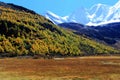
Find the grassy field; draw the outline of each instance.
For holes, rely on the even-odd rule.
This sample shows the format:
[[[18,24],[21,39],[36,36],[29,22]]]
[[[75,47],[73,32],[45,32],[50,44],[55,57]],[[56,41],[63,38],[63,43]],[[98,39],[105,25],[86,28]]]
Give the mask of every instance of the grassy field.
[[[0,80],[120,80],[120,57],[111,56],[113,57],[108,56],[110,57],[87,57],[69,58],[58,58],[47,60],[49,59],[22,59],[12,58],[0,59]]]

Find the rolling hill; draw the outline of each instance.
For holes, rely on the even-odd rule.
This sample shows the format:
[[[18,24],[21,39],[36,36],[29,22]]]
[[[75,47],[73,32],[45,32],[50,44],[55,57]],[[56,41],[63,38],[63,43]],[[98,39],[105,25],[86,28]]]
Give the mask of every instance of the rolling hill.
[[[114,23],[110,23],[105,25],[93,26],[87,26],[76,23],[65,23],[59,24],[59,26],[70,29],[75,30],[75,32],[73,33],[80,35],[84,35],[90,38],[94,39],[98,41],[100,41],[115,47],[116,48],[120,49],[119,43],[120,45],[119,41],[120,43],[120,31],[119,33],[120,29],[120,23],[118,22]]]
[[[6,3],[0,2],[0,55],[1,57],[6,56],[10,57],[15,56],[21,56],[28,55],[32,56],[36,55],[49,56],[71,56],[86,55],[105,54],[111,54],[118,53],[118,51],[111,47],[97,42],[88,38],[86,38],[82,36],[78,36],[73,33],[70,31],[68,31],[54,24],[49,20],[42,16],[37,14],[33,11],[30,10],[23,7],[12,4],[8,4]]]

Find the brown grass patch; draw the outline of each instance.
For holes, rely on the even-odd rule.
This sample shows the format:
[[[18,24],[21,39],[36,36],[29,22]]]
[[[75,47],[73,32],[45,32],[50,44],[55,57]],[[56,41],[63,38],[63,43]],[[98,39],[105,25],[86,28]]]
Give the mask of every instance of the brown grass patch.
[[[118,75],[120,75],[120,65],[116,65],[119,64],[120,64],[120,58],[118,57],[100,57],[96,58],[92,57],[85,57],[83,58],[69,58],[60,60],[60,59],[55,60],[53,59],[48,60],[42,59],[18,59],[14,58],[10,59],[0,59],[0,72],[1,74],[4,73],[10,73],[11,78],[12,76],[16,76],[21,77],[26,77],[28,78],[24,80],[29,80],[29,79],[33,80],[38,79],[38,80],[42,80],[42,78],[51,77],[55,78],[54,77],[66,79],[71,79],[71,80],[75,78],[82,79],[88,79],[92,80],[98,78],[102,78],[100,79],[103,80],[109,80],[111,77],[112,75],[112,79],[110,80],[114,80],[113,78],[114,76],[120,78]],[[105,64],[102,62],[107,62],[116,63],[114,64]],[[102,77],[106,78],[107,79],[103,79]],[[6,78],[8,74],[7,75],[6,76]],[[56,78],[55,80],[57,80]],[[74,79],[76,80],[78,79]]]

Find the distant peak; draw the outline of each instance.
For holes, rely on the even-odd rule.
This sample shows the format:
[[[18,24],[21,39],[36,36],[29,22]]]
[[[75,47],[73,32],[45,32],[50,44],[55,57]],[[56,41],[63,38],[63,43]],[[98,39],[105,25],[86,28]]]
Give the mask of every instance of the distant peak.
[[[55,15],[58,16],[56,14],[50,11],[47,11],[46,13],[51,15]]]
[[[99,3],[96,5],[101,6],[106,5],[104,4]]]
[[[48,15],[48,16],[52,22],[53,20],[54,24],[55,22],[59,23],[60,21],[60,23],[69,22],[73,22],[90,25],[98,25],[105,24],[111,22],[120,22],[120,17],[119,19],[120,15],[120,0],[118,0],[118,2],[114,5],[112,6],[104,4],[99,3],[94,5],[90,8],[87,9],[83,7],[81,7],[77,10],[76,10],[70,15],[64,17],[58,16],[49,11],[47,12],[51,14],[53,14],[51,15]],[[55,15],[53,16],[52,15],[53,15]]]
[[[120,0],[112,7],[116,8],[120,8]]]
[[[45,12],[49,13],[53,13],[54,12],[48,11]]]
[[[57,18],[59,18],[59,16],[58,16],[54,13],[50,11],[46,11],[48,12],[45,14],[53,16]]]
[[[100,7],[105,7],[109,5],[99,3],[94,5],[90,8],[97,7],[97,8]]]

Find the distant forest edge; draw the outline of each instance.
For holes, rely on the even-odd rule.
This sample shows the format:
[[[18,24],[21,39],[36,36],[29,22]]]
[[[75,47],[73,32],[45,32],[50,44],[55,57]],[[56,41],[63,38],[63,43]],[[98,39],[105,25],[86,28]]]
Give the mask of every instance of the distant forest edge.
[[[19,6],[4,3],[0,2],[0,56],[5,56],[9,57],[20,56],[28,55],[32,56],[36,55],[45,56],[74,56],[87,55],[106,54],[112,54],[119,53],[119,50],[114,49],[114,48],[104,44],[102,44],[88,38],[82,37],[84,36],[79,36],[75,34],[70,31],[64,29],[54,24],[49,20],[42,16],[37,14],[33,11],[27,9]],[[9,7],[6,7],[7,6]]]

